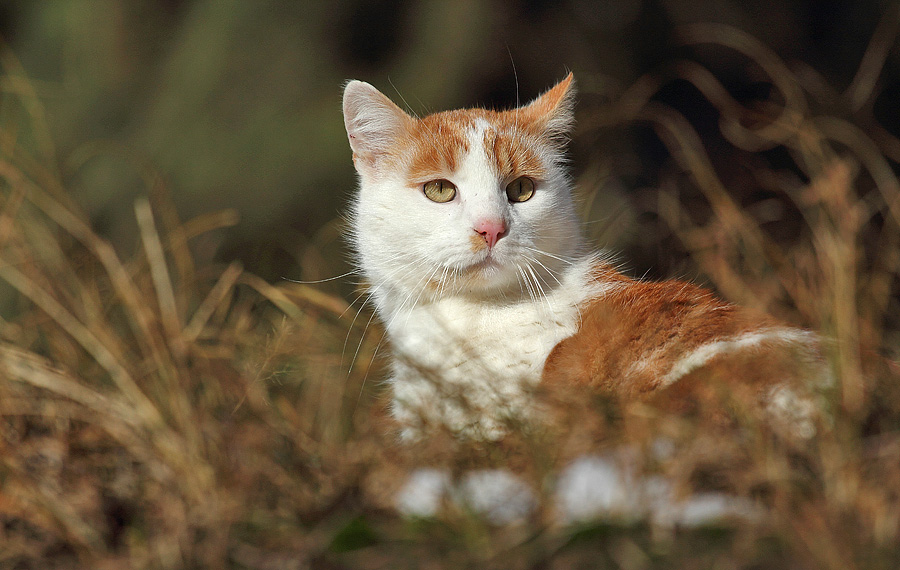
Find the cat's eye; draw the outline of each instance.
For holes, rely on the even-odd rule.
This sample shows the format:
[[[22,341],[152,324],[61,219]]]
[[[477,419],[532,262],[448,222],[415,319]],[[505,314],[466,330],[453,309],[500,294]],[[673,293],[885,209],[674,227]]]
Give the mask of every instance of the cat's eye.
[[[508,184],[506,188],[506,192],[509,202],[524,202],[530,199],[534,194],[535,190],[534,181],[526,176],[521,176]]]
[[[445,203],[453,200],[456,194],[456,188],[454,184],[444,179],[440,179],[427,182],[424,184],[423,191],[426,197],[432,201],[439,203]]]

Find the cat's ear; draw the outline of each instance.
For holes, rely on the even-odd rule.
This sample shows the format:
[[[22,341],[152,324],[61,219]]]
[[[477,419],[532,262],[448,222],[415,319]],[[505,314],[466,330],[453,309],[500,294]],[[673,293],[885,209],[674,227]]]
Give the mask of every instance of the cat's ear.
[[[552,139],[564,138],[573,126],[574,120],[575,89],[573,75],[571,71],[567,76],[553,87],[519,110],[527,116],[529,120],[536,124]]]
[[[407,133],[413,119],[389,99],[370,84],[354,80],[347,83],[343,95],[343,112],[345,126],[357,169],[373,167],[379,159],[390,153],[395,146],[397,139]]]

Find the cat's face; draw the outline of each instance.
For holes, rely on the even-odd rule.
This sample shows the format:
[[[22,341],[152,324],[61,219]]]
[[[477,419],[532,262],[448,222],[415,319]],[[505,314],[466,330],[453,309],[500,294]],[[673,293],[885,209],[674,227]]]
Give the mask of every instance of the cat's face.
[[[354,160],[361,181],[359,196],[353,207],[354,241],[364,273],[375,283],[397,287],[421,299],[456,294],[488,295],[511,294],[533,295],[555,285],[557,274],[580,248],[580,234],[563,163],[563,139],[572,119],[571,75],[529,105],[501,113],[479,109],[447,111],[417,119],[406,114],[372,86],[358,81],[349,82],[344,93],[344,116]]]

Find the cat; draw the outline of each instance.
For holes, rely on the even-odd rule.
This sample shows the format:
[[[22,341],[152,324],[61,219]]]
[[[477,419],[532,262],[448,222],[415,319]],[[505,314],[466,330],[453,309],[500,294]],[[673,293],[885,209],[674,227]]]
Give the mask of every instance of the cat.
[[[812,402],[802,387],[810,382],[826,387],[831,381],[815,334],[717,299],[710,291],[682,281],[644,282],[621,274],[608,254],[590,248],[582,234],[566,163],[566,142],[574,121],[575,85],[571,74],[529,103],[505,112],[477,108],[439,112],[419,118],[409,115],[367,82],[348,81],[343,94],[344,121],[360,186],[350,211],[352,247],[392,349],[390,411],[405,438],[416,438],[430,426],[441,426],[462,437],[490,440],[502,437],[511,422],[530,421],[535,417],[534,390],[540,386],[568,386],[637,399],[662,394],[684,404],[696,401],[714,377],[749,392],[772,417],[792,424],[805,438],[815,432]]]

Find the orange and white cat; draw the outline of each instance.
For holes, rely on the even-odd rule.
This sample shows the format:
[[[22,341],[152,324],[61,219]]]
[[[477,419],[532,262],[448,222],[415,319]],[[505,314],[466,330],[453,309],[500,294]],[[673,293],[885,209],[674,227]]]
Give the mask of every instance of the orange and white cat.
[[[564,157],[566,137],[573,122],[574,92],[572,74],[529,104],[507,111],[472,109],[441,112],[421,118],[411,117],[368,83],[353,80],[346,85],[343,101],[344,120],[361,186],[352,207],[353,244],[379,318],[383,321],[392,347],[392,414],[409,437],[433,423],[465,436],[491,439],[503,434],[505,423],[533,415],[533,389],[541,383],[591,387],[630,397],[642,397],[663,388],[675,395],[714,375],[752,391],[762,407],[795,424],[806,434],[813,429],[809,401],[795,390],[800,381],[828,382],[814,335],[718,300],[708,291],[684,282],[649,283],[630,279],[615,269],[606,255],[589,249],[581,234]]]

